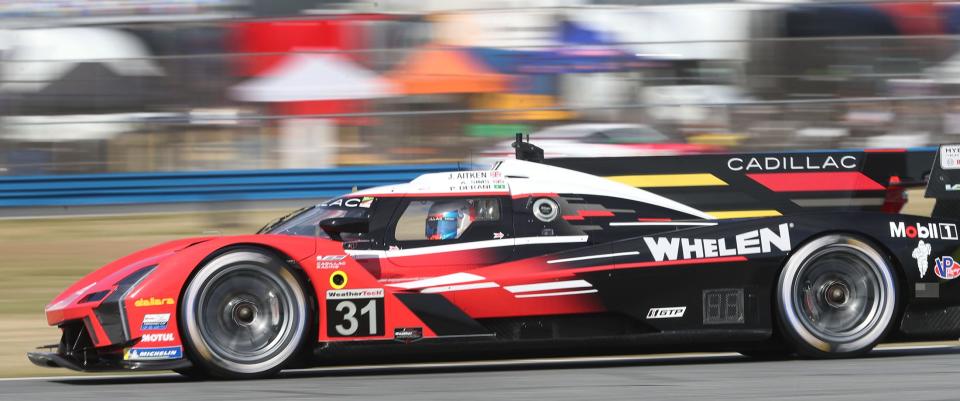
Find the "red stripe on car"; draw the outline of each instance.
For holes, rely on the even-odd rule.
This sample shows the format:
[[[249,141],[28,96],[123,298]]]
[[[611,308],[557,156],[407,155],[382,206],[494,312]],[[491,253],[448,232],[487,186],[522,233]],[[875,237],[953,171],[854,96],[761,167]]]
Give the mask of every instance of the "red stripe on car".
[[[578,210],[578,214],[583,217],[613,217],[615,213],[605,210]]]
[[[884,186],[859,172],[822,172],[806,173],[767,173],[747,174],[747,176],[764,186],[776,192],[830,191],[885,190]]]

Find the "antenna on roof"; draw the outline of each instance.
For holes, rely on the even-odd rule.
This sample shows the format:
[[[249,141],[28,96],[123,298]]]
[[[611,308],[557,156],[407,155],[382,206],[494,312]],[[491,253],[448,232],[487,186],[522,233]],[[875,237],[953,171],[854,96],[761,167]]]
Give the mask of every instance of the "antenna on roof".
[[[515,156],[517,160],[531,161],[532,162],[540,163],[544,161],[544,150],[530,143],[529,135],[528,133],[526,142],[523,141],[523,133],[516,133],[515,142],[511,145],[515,150]]]

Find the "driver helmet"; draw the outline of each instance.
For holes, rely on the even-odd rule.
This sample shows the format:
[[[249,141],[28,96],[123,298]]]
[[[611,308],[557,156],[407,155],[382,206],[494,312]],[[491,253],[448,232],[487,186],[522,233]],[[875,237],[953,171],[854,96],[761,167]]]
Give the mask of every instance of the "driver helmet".
[[[427,215],[425,237],[430,240],[449,240],[459,238],[462,233],[467,229],[474,219],[475,212],[467,200],[457,200],[453,201],[446,201],[434,203],[430,208]]]

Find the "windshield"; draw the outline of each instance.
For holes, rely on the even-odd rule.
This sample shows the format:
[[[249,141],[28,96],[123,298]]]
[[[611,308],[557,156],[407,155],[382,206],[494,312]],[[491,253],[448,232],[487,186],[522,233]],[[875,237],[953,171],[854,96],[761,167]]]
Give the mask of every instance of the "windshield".
[[[291,235],[302,236],[312,236],[324,238],[329,238],[319,226],[320,221],[332,218],[349,217],[370,218],[370,208],[375,198],[369,197],[342,197],[327,202],[297,210],[266,225],[256,233],[261,234]]]

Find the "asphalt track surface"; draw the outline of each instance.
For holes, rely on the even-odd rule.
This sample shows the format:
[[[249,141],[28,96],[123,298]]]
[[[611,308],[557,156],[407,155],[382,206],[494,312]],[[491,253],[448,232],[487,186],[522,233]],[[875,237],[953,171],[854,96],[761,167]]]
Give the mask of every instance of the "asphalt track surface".
[[[174,374],[47,378],[0,379],[0,400],[230,400],[618,400],[655,399],[682,400],[959,400],[960,346],[928,346],[924,347],[882,349],[857,359],[815,361],[794,359],[770,361],[757,361],[731,353],[701,354],[588,357],[370,366],[347,366],[289,371],[274,379],[250,381],[191,381]]]

